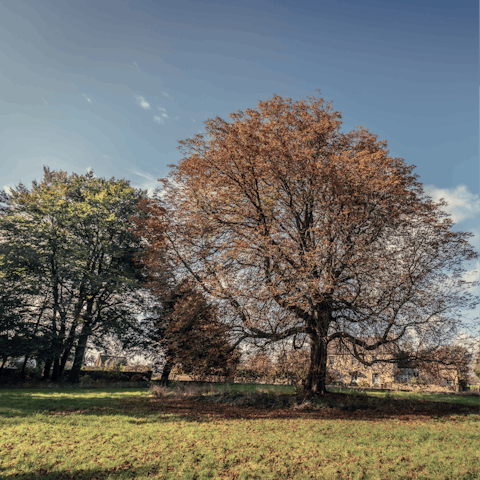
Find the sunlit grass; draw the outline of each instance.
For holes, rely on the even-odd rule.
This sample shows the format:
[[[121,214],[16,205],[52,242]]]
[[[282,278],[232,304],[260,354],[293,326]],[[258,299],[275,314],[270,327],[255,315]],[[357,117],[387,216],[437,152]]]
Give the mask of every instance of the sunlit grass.
[[[108,407],[112,405],[112,402],[123,400],[130,397],[149,396],[148,389],[126,389],[106,388],[89,390],[83,389],[54,390],[44,389],[26,389],[0,390],[0,416],[27,416],[47,410],[66,408],[75,408]]]
[[[55,391],[54,390],[0,390],[0,478],[47,479],[199,479],[207,478],[282,479],[337,479],[345,478],[386,479],[414,478],[431,479],[479,479],[480,452],[477,447],[480,428],[480,415],[455,415],[433,419],[419,417],[406,420],[396,419],[315,419],[304,417],[277,419],[237,419],[201,418],[180,416],[164,411],[145,389],[108,389]],[[254,388],[266,389],[263,384]]]
[[[354,395],[365,395],[380,398],[390,397],[408,400],[440,402],[479,406],[480,409],[480,396],[474,396],[450,394],[442,394],[396,391],[392,392],[388,391],[370,390],[362,392],[362,391],[355,389],[333,387],[332,391],[351,394]]]

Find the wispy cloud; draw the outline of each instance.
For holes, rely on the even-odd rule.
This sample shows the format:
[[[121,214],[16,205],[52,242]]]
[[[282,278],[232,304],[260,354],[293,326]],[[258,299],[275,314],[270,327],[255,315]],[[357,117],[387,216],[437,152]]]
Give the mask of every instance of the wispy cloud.
[[[85,94],[83,94],[83,96],[88,103],[91,103],[92,102],[91,98],[90,98]]]
[[[173,97],[166,92],[162,92],[162,95],[166,98],[170,100],[173,100]]]
[[[453,188],[438,188],[433,185],[426,185],[425,190],[428,195],[431,196],[434,201],[438,201],[442,198],[449,204],[444,208],[451,216],[452,220],[457,223],[473,218],[480,215],[480,198],[479,194],[474,193],[469,190],[468,186],[461,184]]]
[[[159,107],[158,106],[158,110],[161,112],[161,116],[164,118],[168,119],[170,117],[167,114],[167,112],[165,108]]]
[[[145,179],[149,181],[156,181],[156,177],[148,173],[141,171],[137,169],[130,169],[131,172],[136,175]]]
[[[140,66],[135,62],[133,62],[133,65],[138,68]]]
[[[154,115],[153,120],[158,124],[164,124],[166,119],[168,119],[170,118],[167,113],[166,109],[162,107],[157,107],[160,113],[160,115]]]
[[[88,173],[92,172],[92,166],[91,168],[90,166],[86,168],[86,172]]]
[[[156,177],[148,173],[141,171],[137,169],[131,169],[130,171],[135,175],[145,180],[141,185],[137,185],[137,187],[147,191],[147,195],[152,198],[154,192],[158,185],[158,181]]]
[[[469,243],[473,246],[476,251],[480,251],[480,227],[478,226],[474,226],[473,228],[469,228],[468,231],[472,233],[473,233],[474,236],[469,239]]]
[[[195,124],[196,122],[196,120],[191,117],[191,119]]]
[[[111,160],[114,158],[111,156],[106,154],[102,154],[102,157],[107,159]]]
[[[136,104],[140,106],[142,108],[147,110],[151,108],[151,106],[144,97],[139,95],[135,95]]]
[[[462,278],[462,280],[469,282],[476,282],[480,281],[480,262],[477,262],[473,269],[469,270],[465,272]]]

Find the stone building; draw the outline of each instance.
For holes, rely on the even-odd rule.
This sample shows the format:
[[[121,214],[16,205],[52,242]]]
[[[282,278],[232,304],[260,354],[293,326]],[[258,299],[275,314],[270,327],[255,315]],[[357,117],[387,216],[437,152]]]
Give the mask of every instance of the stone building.
[[[120,365],[124,366],[127,365],[127,361],[125,357],[114,356],[110,356],[102,354],[99,354],[95,362],[94,367],[97,368],[106,368],[111,367],[115,365]]]
[[[365,365],[354,357],[351,347],[344,346],[339,342],[331,342],[329,346],[327,364],[329,372],[337,382],[343,385],[354,385],[384,388],[403,388],[407,385],[422,384],[429,384],[458,390],[459,382],[459,368],[455,366],[449,366],[437,365],[435,369],[418,366],[413,366],[402,362],[399,347],[393,344],[383,345],[374,351],[364,351],[359,347],[357,348],[360,358],[372,365]],[[374,339],[363,339],[369,343],[373,343]]]

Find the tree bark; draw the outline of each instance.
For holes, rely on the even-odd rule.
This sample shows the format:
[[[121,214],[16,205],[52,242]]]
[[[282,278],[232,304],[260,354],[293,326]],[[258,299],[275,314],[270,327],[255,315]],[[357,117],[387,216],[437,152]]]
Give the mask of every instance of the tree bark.
[[[78,324],[78,320],[80,317],[82,308],[84,304],[85,292],[84,283],[82,282],[80,289],[79,298],[75,305],[74,318],[64,345],[64,349],[61,356],[59,372],[62,376],[67,362],[72,350],[76,335],[77,328]]]
[[[88,339],[91,333],[90,328],[87,324],[84,324],[81,334],[80,334],[78,343],[75,350],[75,356],[73,364],[68,379],[69,382],[75,383],[79,382],[80,374],[81,367],[83,363],[86,347]]]
[[[48,358],[45,363],[42,376],[42,380],[49,380],[50,376],[50,371],[53,363],[53,359],[52,358]]]
[[[69,346],[65,348],[61,359],[59,363],[59,375],[62,376],[65,368],[65,366],[71,351],[71,346]]]
[[[65,344],[59,366],[59,376],[63,375],[64,370],[72,349],[75,338],[76,322],[74,322],[71,327],[67,338]]]
[[[0,373],[2,373],[3,369],[3,368],[7,362],[8,358],[9,357],[3,357],[2,355],[2,364],[0,366]]]
[[[324,395],[328,393],[326,388],[327,368],[327,337],[323,335],[321,336],[311,335],[311,350],[309,371],[304,386],[304,393],[307,395]]]
[[[66,328],[65,323],[65,319],[61,314],[60,316],[61,326],[59,335],[55,342],[57,347],[55,353],[55,357],[53,370],[52,375],[52,380],[56,381],[60,380],[63,372],[63,368],[61,366],[60,357],[62,352],[64,348]]]
[[[1,373],[2,372],[5,365],[8,359],[8,356],[2,356],[2,363],[0,367],[0,375]]]
[[[53,368],[52,372],[51,381],[57,382],[60,378],[59,361],[58,357],[55,357],[53,363]]]
[[[164,367],[162,373],[159,384],[160,384],[160,386],[168,387],[169,385],[169,376],[171,371],[173,367],[173,364],[167,362]]]
[[[25,377],[25,373],[27,362],[29,359],[29,357],[25,355],[24,360],[20,373],[20,378],[23,380]]]

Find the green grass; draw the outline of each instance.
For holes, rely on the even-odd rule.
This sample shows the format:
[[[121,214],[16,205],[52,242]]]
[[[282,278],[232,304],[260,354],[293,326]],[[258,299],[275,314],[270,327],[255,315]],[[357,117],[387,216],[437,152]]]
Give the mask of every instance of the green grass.
[[[437,418],[417,417],[402,419],[309,418],[301,415],[277,419],[270,418],[240,419],[214,417],[182,416],[162,409],[159,400],[154,400],[145,389],[105,389],[37,390],[0,390],[0,478],[49,479],[205,479],[209,478],[242,479],[414,479],[480,479],[480,452],[478,448],[480,429],[480,415],[451,415]],[[239,385],[239,389],[265,389],[264,385],[246,387]]]
[[[370,390],[365,393],[355,389],[341,388],[334,388],[333,391],[357,395],[365,395],[380,398],[390,397],[420,401],[426,401],[451,403],[475,406],[479,406],[479,413],[480,411],[480,396],[475,396],[448,394],[419,393],[417,392],[403,392],[399,391],[395,392]]]
[[[475,396],[448,394],[441,394],[410,392],[403,392],[399,391],[395,392],[375,390],[371,390],[363,391],[356,389],[336,387],[330,387],[331,392],[336,392],[347,393],[353,395],[365,395],[380,398],[384,398],[389,396],[395,398],[409,399],[419,401],[426,401],[441,402],[476,406],[480,406],[480,396]],[[253,392],[261,390],[266,391],[271,391],[277,393],[282,393],[293,394],[296,388],[292,386],[282,385],[254,384],[238,384],[219,384],[214,387],[219,391],[228,390],[248,391]],[[173,384],[183,383],[185,382],[173,382]]]

